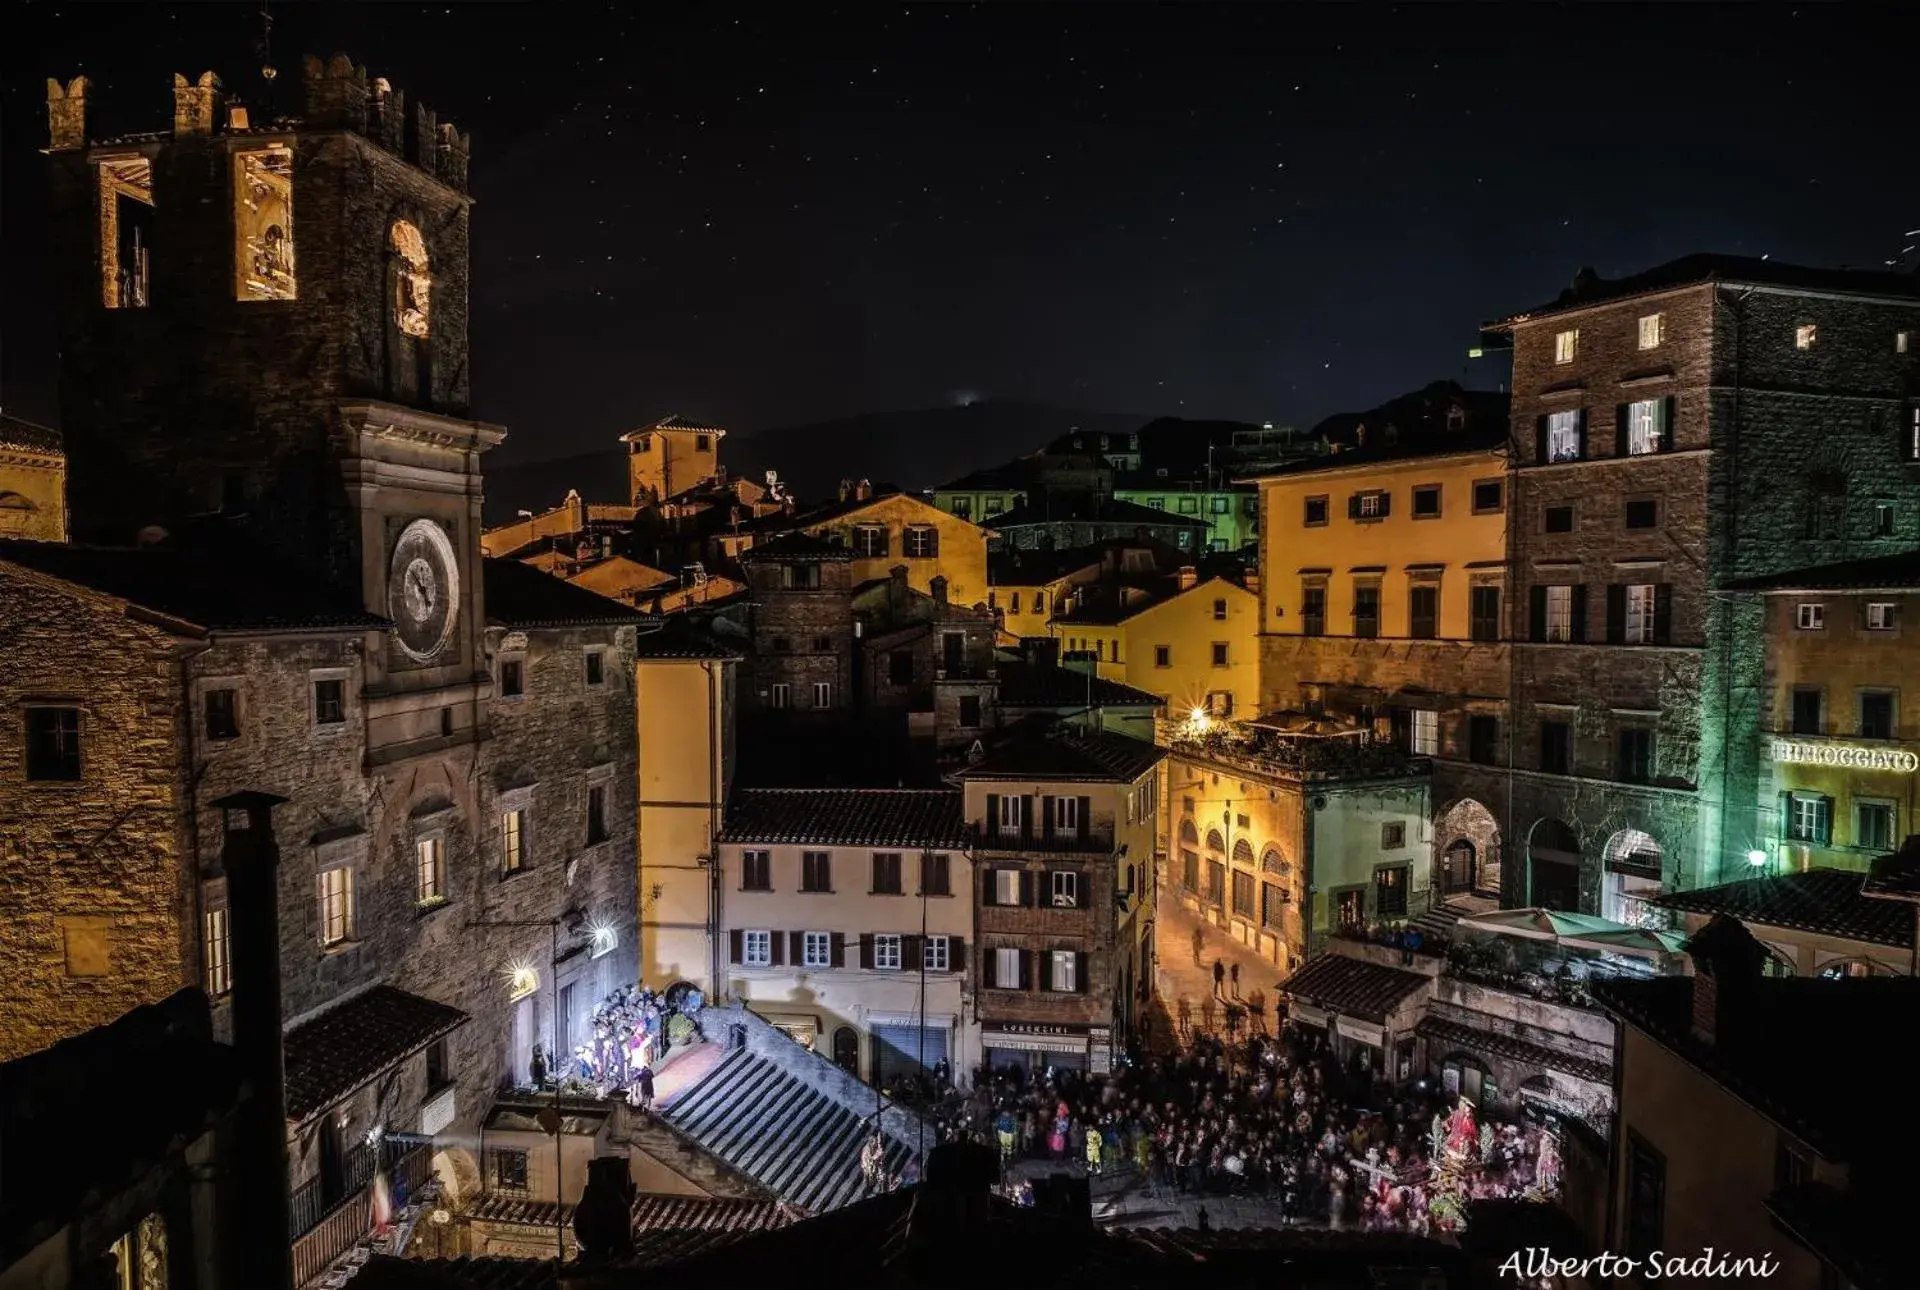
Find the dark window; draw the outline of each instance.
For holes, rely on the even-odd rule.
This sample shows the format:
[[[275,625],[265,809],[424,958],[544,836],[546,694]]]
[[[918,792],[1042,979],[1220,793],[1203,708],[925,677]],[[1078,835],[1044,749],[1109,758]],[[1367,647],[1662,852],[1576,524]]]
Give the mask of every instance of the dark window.
[[[1650,499],[1635,499],[1626,501],[1624,508],[1624,526],[1628,529],[1651,529],[1657,526],[1657,501]]]
[[[982,701],[979,695],[961,695],[958,701],[958,726],[963,729],[978,729],[982,723]]]
[[[1819,735],[1823,733],[1823,692],[1817,688],[1796,688],[1792,694],[1792,734]]]
[[[340,724],[345,722],[345,681],[338,679],[327,679],[314,681],[314,697],[315,719],[318,724]]]
[[[425,1051],[426,1084],[429,1092],[441,1090],[453,1080],[448,1038],[442,1037],[429,1045]]]
[[[1309,636],[1320,636],[1325,634],[1326,590],[1325,586],[1306,586],[1302,592],[1302,633]]]
[[[74,707],[33,707],[26,710],[26,776],[31,781],[78,781],[81,777],[80,710]]]
[[[1439,485],[1417,486],[1412,491],[1412,515],[1416,518],[1428,518],[1439,517],[1441,513],[1441,489]]]
[[[1197,891],[1199,884],[1199,858],[1197,853],[1190,850],[1183,850],[1181,854],[1182,866],[1182,886],[1189,891]]]
[[[1892,740],[1895,736],[1895,715],[1893,694],[1886,692],[1863,692],[1860,696],[1860,710],[1859,733],[1862,738],[1878,740]]]
[[[524,674],[522,661],[517,659],[508,659],[501,662],[501,692],[503,697],[514,697],[524,694]]]
[[[785,637],[774,637],[771,643],[773,652],[780,653],[787,653],[791,651],[791,642],[789,638]]]
[[[1540,723],[1540,770],[1555,774],[1571,774],[1572,752],[1572,727],[1567,721],[1549,720]]]
[[[1214,619],[1224,621],[1228,616],[1228,607],[1226,599],[1215,599],[1212,604],[1212,615]]]
[[[1380,588],[1376,586],[1357,586],[1354,590],[1354,636],[1360,638],[1377,638],[1379,631]]]
[[[791,589],[817,589],[820,585],[820,566],[814,562],[782,565],[782,586]]]
[[[1154,648],[1154,666],[1163,668],[1170,666],[1170,646],[1160,645]]]
[[[1309,526],[1322,526],[1328,524],[1329,512],[1329,499],[1323,496],[1305,498],[1304,525]]]
[[[590,651],[585,656],[585,683],[589,686],[597,686],[602,684],[604,679],[603,662],[603,657],[599,651]]]
[[[1263,883],[1261,892],[1262,902],[1262,924],[1270,928],[1279,928],[1282,924],[1283,911],[1287,902],[1285,889],[1273,883]]]
[[[1628,1148],[1626,1238],[1627,1252],[1630,1257],[1643,1260],[1662,1247],[1664,1224],[1665,1182],[1665,1159],[1636,1135],[1630,1134]]]
[[[1213,642],[1211,648],[1212,666],[1217,667],[1228,667],[1228,644],[1223,642]]]
[[[1383,918],[1404,917],[1408,911],[1408,887],[1410,879],[1410,869],[1404,865],[1376,869],[1375,876],[1376,915]]]
[[[587,798],[587,845],[593,845],[607,840],[608,834],[605,816],[606,788],[602,785],[593,785],[588,787]]]
[[[1794,1187],[1812,1180],[1812,1167],[1810,1158],[1783,1135],[1777,1138],[1774,1183],[1776,1190]]]
[[[1571,505],[1546,507],[1543,513],[1543,530],[1548,533],[1561,533],[1572,532],[1574,525],[1574,510]]]
[[[1232,874],[1232,907],[1235,914],[1251,921],[1255,916],[1255,878],[1250,872],[1235,870]]]
[[[1207,883],[1206,896],[1208,903],[1218,907],[1224,904],[1225,896],[1225,886],[1226,866],[1220,862],[1209,860],[1207,867]]]
[[[874,853],[872,860],[872,894],[898,895],[902,893],[901,878],[901,857],[899,853]]]
[[[1501,510],[1503,503],[1503,482],[1498,480],[1476,481],[1473,486],[1472,509],[1477,513],[1491,512]]]
[[[749,891],[772,891],[770,852],[763,850],[749,850],[742,853],[742,872],[741,889]]]
[[[1498,585],[1474,585],[1470,590],[1470,635],[1474,641],[1498,641],[1500,634],[1500,613],[1501,591]]]
[[[1625,783],[1646,783],[1651,780],[1653,768],[1653,733],[1649,728],[1629,727],[1618,731],[1618,776]]]
[[[914,679],[913,656],[911,650],[896,650],[889,653],[889,683],[896,685],[911,685]]]
[[[827,653],[833,651],[833,645],[832,638],[827,636],[815,636],[813,640],[813,650],[817,653]]]
[[[1410,635],[1417,639],[1433,639],[1437,637],[1438,599],[1439,587],[1431,585],[1413,586],[1410,591]]]
[[[698,435],[696,438],[696,451],[702,453],[706,453],[711,451],[711,437],[706,435]]]
[[[1490,715],[1471,715],[1468,719],[1468,754],[1471,761],[1480,764],[1495,764],[1497,757],[1498,719]]]
[[[1873,506],[1872,535],[1878,537],[1892,537],[1895,532],[1895,506],[1889,502],[1876,502]]]
[[[238,721],[237,690],[228,688],[207,690],[204,695],[206,736],[210,739],[221,740],[236,738],[239,734]]]
[[[512,1193],[525,1193],[528,1189],[528,1152],[523,1150],[494,1149],[493,1190]]]
[[[950,879],[950,857],[943,854],[930,854],[921,856],[921,893],[930,896],[946,896],[951,894]]]
[[[808,851],[802,853],[802,892],[831,892],[831,866],[830,853],[821,851]]]

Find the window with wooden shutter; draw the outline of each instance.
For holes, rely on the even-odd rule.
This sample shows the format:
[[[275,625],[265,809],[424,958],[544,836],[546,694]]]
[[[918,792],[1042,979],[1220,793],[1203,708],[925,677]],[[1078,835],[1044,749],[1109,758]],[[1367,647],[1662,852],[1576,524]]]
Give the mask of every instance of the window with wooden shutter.
[[[1606,641],[1610,644],[1620,644],[1625,642],[1626,636],[1627,601],[1627,588],[1625,584],[1609,584],[1606,589]]]
[[[1076,834],[1082,841],[1088,837],[1090,831],[1091,801],[1090,796],[1081,796],[1077,798],[1076,821]]]
[[[1030,907],[1034,904],[1033,883],[1033,874],[1026,870],[1021,870],[1018,874],[1019,904],[1024,907]]]
[[[1086,968],[1087,955],[1083,952],[1076,952],[1072,954],[1073,972],[1073,990],[1077,993],[1086,993],[1088,989],[1088,974]]]
[[[743,962],[743,943],[744,933],[742,929],[731,929],[729,933],[730,955],[729,962],[737,966]]]
[[[995,833],[999,830],[1000,816],[1000,795],[989,793],[986,797],[984,831],[989,834]]]
[[[1655,585],[1652,636],[1652,643],[1663,645],[1672,644],[1672,584],[1662,583]]]
[[[841,968],[845,966],[845,943],[846,939],[843,933],[836,932],[831,934],[830,957],[830,965],[835,968]]]
[[[788,953],[786,961],[796,966],[812,966],[808,962],[805,950],[805,933],[800,931],[789,931],[788,936]]]
[[[873,939],[871,935],[862,934],[858,937],[859,943],[859,967],[870,971],[874,965]]]
[[[787,938],[776,931],[769,934],[771,957],[771,964],[775,966],[784,966],[787,961],[785,953]]]

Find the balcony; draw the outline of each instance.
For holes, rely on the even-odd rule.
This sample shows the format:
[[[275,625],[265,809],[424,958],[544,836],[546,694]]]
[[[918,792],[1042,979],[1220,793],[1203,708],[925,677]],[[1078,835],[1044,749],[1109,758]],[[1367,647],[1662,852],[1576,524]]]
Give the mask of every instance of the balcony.
[[[1431,774],[1430,758],[1410,754],[1367,733],[1285,734],[1236,723],[1214,723],[1201,730],[1171,721],[1162,723],[1160,742],[1179,753],[1257,774],[1304,781],[1387,778]]]
[[[972,828],[972,847],[978,854],[1067,855],[1106,858],[1114,854],[1115,830],[1112,822],[1092,824],[1084,833],[1073,832],[1048,834],[1029,831],[1007,835],[977,822]]]
[[[338,1198],[328,1202],[319,1177],[294,1190],[289,1208],[294,1287],[307,1287],[369,1236],[374,1224],[372,1186],[376,1170],[387,1173],[394,1217],[407,1208],[430,1180],[431,1139],[409,1134],[388,1134],[376,1147],[358,1146],[344,1160]]]

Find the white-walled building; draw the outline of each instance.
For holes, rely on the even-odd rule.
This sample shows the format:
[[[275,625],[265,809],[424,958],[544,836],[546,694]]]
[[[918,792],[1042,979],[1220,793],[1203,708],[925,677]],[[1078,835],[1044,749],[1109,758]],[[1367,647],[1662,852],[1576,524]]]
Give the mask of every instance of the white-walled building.
[[[764,789],[737,791],[728,807],[719,845],[719,938],[726,951],[727,989],[766,1021],[874,1083],[946,1060],[957,1079],[978,1062],[978,1035],[964,1005],[973,927],[972,877],[960,792],[945,790],[855,789]]]

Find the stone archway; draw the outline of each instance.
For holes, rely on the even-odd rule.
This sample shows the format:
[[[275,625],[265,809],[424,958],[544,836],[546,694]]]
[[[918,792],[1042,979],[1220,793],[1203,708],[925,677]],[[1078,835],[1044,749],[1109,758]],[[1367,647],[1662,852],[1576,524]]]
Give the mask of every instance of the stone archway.
[[[1647,903],[1661,892],[1662,848],[1650,834],[1630,828],[1616,832],[1607,842],[1603,852],[1604,870],[1601,877],[1601,916],[1624,925],[1665,931],[1670,925],[1670,912]]]
[[[1528,887],[1527,902],[1529,906],[1571,912],[1580,912],[1580,879],[1583,863],[1578,837],[1570,826],[1560,820],[1548,817],[1535,822],[1528,836]]]
[[[1463,798],[1453,803],[1437,817],[1434,832],[1437,849],[1435,862],[1436,880],[1445,895],[1478,892],[1497,896],[1501,889],[1502,848],[1499,827],[1491,811],[1483,804],[1473,798]]]

